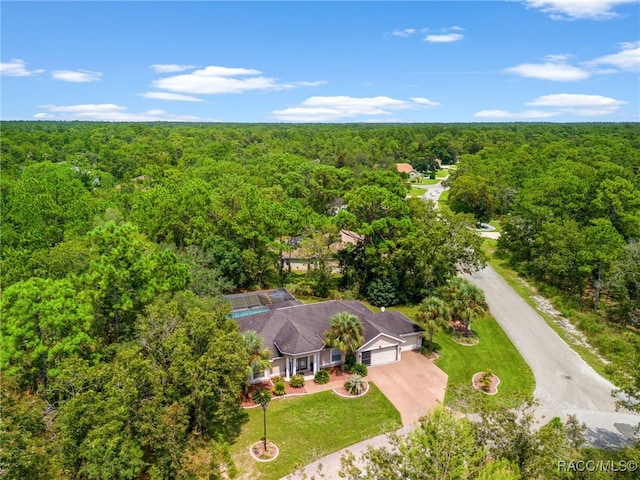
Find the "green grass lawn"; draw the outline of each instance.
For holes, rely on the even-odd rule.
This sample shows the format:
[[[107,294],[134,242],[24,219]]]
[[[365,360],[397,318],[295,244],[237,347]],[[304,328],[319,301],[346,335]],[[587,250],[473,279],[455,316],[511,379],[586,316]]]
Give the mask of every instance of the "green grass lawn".
[[[472,324],[472,329],[478,336],[481,342],[472,346],[466,346],[456,343],[448,333],[438,332],[434,335],[434,341],[437,345],[441,356],[434,362],[449,375],[449,381],[444,403],[452,400],[452,396],[459,387],[469,385],[474,374],[478,372],[490,370],[500,378],[501,382],[498,388],[499,393],[494,396],[482,396],[487,404],[504,407],[516,406],[526,399],[532,399],[535,386],[535,381],[532,371],[493,317],[489,316]]]
[[[335,451],[379,434],[396,430],[401,427],[400,414],[375,385],[371,384],[370,391],[365,396],[355,399],[342,398],[330,391],[304,396],[278,399],[270,402],[267,411],[267,439],[277,444],[280,450],[280,455],[275,461],[263,463],[253,460],[249,453],[249,447],[263,437],[263,410],[258,408],[248,410],[249,420],[237,442],[230,447],[232,457],[240,472],[239,478],[270,480],[278,479],[315,460]]]
[[[444,209],[450,210],[448,199],[449,194],[450,190],[444,190],[440,196],[438,200],[438,204],[439,208]]]
[[[411,196],[421,196],[425,194],[426,192],[426,190],[421,188],[415,187],[412,186],[410,191],[409,194]]]

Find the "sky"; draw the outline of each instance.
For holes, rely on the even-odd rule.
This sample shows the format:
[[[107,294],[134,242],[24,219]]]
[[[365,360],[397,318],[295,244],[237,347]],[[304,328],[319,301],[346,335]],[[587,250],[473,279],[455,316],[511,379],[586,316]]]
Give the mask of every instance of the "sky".
[[[171,121],[214,122],[351,122],[640,122],[640,0],[375,1],[183,2],[156,1],[42,2],[3,0],[0,4],[0,116],[2,120]]]

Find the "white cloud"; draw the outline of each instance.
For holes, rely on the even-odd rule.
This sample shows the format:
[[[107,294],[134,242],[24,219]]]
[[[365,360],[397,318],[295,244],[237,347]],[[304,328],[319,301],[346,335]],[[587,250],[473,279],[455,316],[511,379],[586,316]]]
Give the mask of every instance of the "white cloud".
[[[25,60],[17,59],[12,59],[10,62],[0,63],[0,75],[5,76],[10,76],[19,77],[37,75],[43,73],[45,69],[27,70]]]
[[[187,95],[165,92],[146,92],[140,95],[145,98],[172,101],[202,102],[203,100],[199,98]]]
[[[524,104],[525,106],[534,107],[550,107],[550,109],[532,110],[527,110],[520,112],[510,112],[502,110],[485,110],[475,113],[473,117],[482,118],[505,119],[539,119],[568,114],[582,116],[600,116],[612,114],[627,102],[600,95],[570,94],[562,93],[564,94],[554,94],[541,96]]]
[[[192,65],[188,65],[166,64],[155,64],[150,66],[155,72],[160,73],[174,73],[196,68],[196,66]]]
[[[327,84],[329,82],[322,80],[318,81],[302,81],[292,82],[293,84],[297,86],[310,87],[319,86]]]
[[[527,63],[522,64],[512,67],[506,68],[503,72],[519,75],[523,77],[532,78],[555,81],[576,81],[585,79],[590,76],[589,72],[577,67],[563,63],[563,60],[558,61],[558,58],[564,56],[547,56],[548,62],[539,64]]]
[[[282,110],[272,111],[272,117],[277,120],[293,122],[326,122],[337,121],[364,116],[391,115],[393,111],[425,108],[439,105],[439,103],[423,98],[414,98],[409,101],[394,99],[386,96],[370,97],[328,96],[318,96],[308,98],[299,105]]]
[[[102,73],[85,70],[79,70],[75,71],[69,70],[57,70],[52,72],[52,77],[57,80],[70,82],[75,83],[85,83],[89,82],[98,81],[101,79]]]
[[[523,0],[528,7],[539,9],[546,13],[550,14],[551,18],[556,19],[590,19],[599,20],[608,19],[618,16],[613,10],[616,6],[626,4],[636,3],[638,0]]]
[[[554,94],[542,96],[524,104],[528,106],[547,107],[554,107],[560,109],[564,112],[584,116],[596,116],[609,114],[614,112],[621,106],[627,103],[627,102],[604,96],[598,95],[574,94]]]
[[[284,83],[275,78],[265,77],[258,69],[234,68],[216,66],[209,66],[187,74],[175,75],[153,81],[152,86],[159,89],[188,94],[223,94],[242,93],[250,91],[260,91],[292,89],[301,86],[318,86],[326,83],[326,81],[303,81]]]
[[[137,122],[170,121],[174,122],[183,121],[187,122],[194,121],[212,121],[189,115],[175,115],[160,109],[155,109],[140,113],[130,113],[126,111],[127,107],[121,106],[114,104],[82,104],[80,105],[68,105],[64,106],[52,105],[41,105],[39,108],[45,111],[34,115],[35,119],[64,120],[103,121],[124,121]]]
[[[412,101],[418,104],[434,107],[436,107],[440,105],[440,103],[425,98],[417,97],[411,97]]]
[[[515,74],[523,77],[554,81],[577,81],[586,79],[595,74],[611,74],[623,71],[640,71],[640,42],[626,42],[620,44],[620,52],[600,57],[589,61],[582,62],[580,67],[568,64],[568,60],[572,57],[568,54],[557,54],[547,55],[544,63],[525,63],[504,69],[505,73]]]
[[[461,34],[457,33],[450,33],[446,34],[437,34],[427,35],[423,40],[432,43],[449,43],[461,40],[465,37]],[[455,27],[458,29],[460,27]]]
[[[416,30],[412,28],[406,28],[408,29],[398,30],[394,30],[391,34],[395,36],[403,37],[407,37],[410,36],[416,32]]]
[[[636,71],[640,70],[640,42],[633,42],[620,44],[622,50],[618,53],[602,56],[585,63],[586,66],[593,67],[597,67],[601,65],[612,67],[617,71]],[[611,73],[611,69],[603,71],[605,72],[600,71],[597,73]]]

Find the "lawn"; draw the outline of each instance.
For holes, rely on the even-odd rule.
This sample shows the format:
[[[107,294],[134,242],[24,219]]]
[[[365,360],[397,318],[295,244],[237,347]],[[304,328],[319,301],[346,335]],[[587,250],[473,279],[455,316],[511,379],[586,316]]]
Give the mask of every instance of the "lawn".
[[[425,189],[412,186],[410,191],[409,194],[411,196],[421,196],[425,194],[426,192],[426,190]]]
[[[439,208],[445,210],[450,210],[448,199],[449,194],[450,190],[447,190],[443,191],[438,200],[438,204]]]
[[[440,357],[434,362],[449,375],[449,381],[444,403],[452,401],[452,395],[459,386],[470,385],[473,375],[478,372],[490,370],[500,378],[501,382],[499,386],[497,395],[484,397],[488,405],[495,404],[503,407],[516,406],[526,399],[532,399],[535,386],[535,381],[532,371],[494,318],[489,316],[472,324],[472,330],[478,335],[480,342],[473,346],[464,346],[454,342],[449,334],[442,332],[434,334],[434,341],[438,346]]]
[[[267,411],[267,438],[277,444],[280,450],[280,455],[275,461],[264,463],[253,460],[249,453],[249,446],[263,437],[263,410],[258,408],[248,410],[249,420],[237,442],[230,447],[232,457],[240,472],[239,478],[269,480],[279,479],[291,473],[296,469],[335,451],[379,434],[396,430],[401,427],[401,419],[398,411],[372,383],[369,393],[360,398],[354,399],[341,398],[331,391],[297,397],[277,399],[270,402]]]

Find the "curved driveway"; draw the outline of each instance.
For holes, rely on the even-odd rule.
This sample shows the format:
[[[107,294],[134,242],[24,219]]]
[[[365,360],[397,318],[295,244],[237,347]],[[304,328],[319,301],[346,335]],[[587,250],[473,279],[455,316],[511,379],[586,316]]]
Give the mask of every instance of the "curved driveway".
[[[632,440],[634,428],[640,423],[640,415],[620,412],[616,412],[614,400],[611,395],[614,385],[602,377],[583,361],[579,355],[567,345],[536,311],[519,296],[490,266],[467,277],[484,291],[492,314],[512,341],[532,370],[536,380],[535,397],[539,404],[536,411],[538,418],[545,421],[557,416],[565,420],[571,413],[587,425],[590,443],[597,446],[620,446]]]

